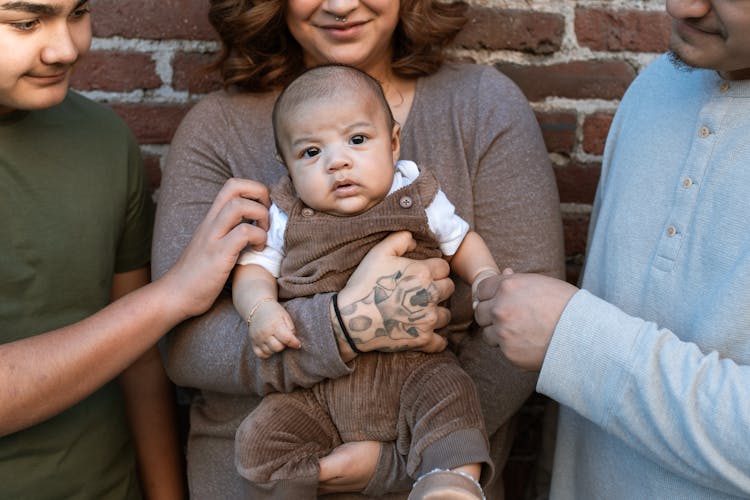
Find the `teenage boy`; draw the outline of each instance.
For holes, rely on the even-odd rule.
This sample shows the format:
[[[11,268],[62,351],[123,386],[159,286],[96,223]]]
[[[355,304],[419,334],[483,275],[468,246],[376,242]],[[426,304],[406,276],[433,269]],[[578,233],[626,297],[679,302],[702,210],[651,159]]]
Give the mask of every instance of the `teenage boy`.
[[[265,188],[251,181],[233,181],[225,186],[180,260],[162,279],[148,285],[152,206],[144,182],[138,146],[122,122],[109,110],[67,90],[72,67],[90,46],[91,30],[88,0],[0,0],[0,279],[0,498],[77,498],[84,499],[183,498],[183,490],[170,389],[154,343],[177,322],[205,311],[220,291],[240,252],[247,244],[262,245],[268,200]],[[260,227],[239,223],[244,219],[259,220]]]

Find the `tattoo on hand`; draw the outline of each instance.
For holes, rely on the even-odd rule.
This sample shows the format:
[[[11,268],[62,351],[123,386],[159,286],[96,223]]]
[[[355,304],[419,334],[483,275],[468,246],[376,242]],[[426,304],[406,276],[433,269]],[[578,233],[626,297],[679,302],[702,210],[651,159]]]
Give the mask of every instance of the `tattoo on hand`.
[[[358,344],[362,345],[374,339],[385,336],[395,340],[408,340],[419,336],[418,324],[426,317],[426,309],[437,302],[439,292],[433,283],[426,289],[418,278],[399,271],[391,275],[381,277],[371,292],[366,296],[358,301],[341,308],[341,312],[351,337]],[[381,318],[373,318],[375,308]],[[402,349],[409,348],[406,343]]]

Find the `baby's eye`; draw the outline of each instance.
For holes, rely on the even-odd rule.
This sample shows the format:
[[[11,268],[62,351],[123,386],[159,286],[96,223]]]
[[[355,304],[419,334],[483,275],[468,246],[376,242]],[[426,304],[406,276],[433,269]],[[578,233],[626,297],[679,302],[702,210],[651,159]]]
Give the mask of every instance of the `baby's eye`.
[[[360,145],[366,142],[367,138],[363,135],[359,134],[351,137],[350,142],[350,143],[356,145]]]
[[[305,149],[302,154],[302,157],[307,158],[311,158],[316,156],[320,154],[320,149],[316,147],[312,147]]]

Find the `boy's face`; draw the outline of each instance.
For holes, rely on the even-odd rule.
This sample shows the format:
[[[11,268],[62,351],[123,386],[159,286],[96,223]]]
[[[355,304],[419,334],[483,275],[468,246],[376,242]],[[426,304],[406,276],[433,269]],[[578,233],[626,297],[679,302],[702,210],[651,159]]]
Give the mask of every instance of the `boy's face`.
[[[6,114],[16,109],[35,110],[59,104],[66,96],[72,67],[79,57],[88,51],[91,39],[91,30],[88,0],[0,0],[0,114]]]
[[[346,216],[362,213],[381,201],[387,194],[392,183],[395,163],[399,154],[399,126],[391,127],[385,112],[375,97],[351,91],[327,98],[316,98],[289,109],[280,121],[279,140],[281,152],[298,195],[305,204],[313,209],[335,215]]]
[[[672,17],[672,29],[670,48],[681,60],[691,66],[716,70],[725,78],[732,80],[750,79],[750,0],[666,0],[667,13]]]

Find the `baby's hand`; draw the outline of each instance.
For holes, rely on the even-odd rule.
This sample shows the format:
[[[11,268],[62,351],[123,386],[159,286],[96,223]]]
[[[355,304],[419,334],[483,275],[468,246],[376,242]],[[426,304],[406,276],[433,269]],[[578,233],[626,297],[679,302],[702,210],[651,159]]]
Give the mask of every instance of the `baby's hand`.
[[[283,351],[286,347],[301,348],[301,343],[295,335],[294,324],[286,310],[276,300],[267,300],[257,306],[254,313],[248,320],[249,335],[253,351],[260,359],[266,359],[275,353]]]
[[[472,295],[472,308],[475,309],[479,302],[476,297],[477,289],[479,285],[483,280],[500,274],[498,270],[493,268],[489,268],[481,271],[476,275],[474,280],[471,285]]]

